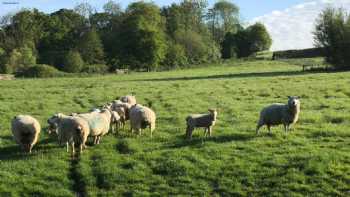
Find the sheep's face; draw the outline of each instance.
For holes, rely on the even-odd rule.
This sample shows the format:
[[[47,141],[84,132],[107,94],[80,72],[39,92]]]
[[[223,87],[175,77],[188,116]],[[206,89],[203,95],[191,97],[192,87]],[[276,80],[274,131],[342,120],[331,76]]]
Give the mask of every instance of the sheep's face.
[[[216,119],[217,115],[217,110],[215,109],[208,109],[208,110],[210,113],[211,114],[215,117],[213,118]]]
[[[289,96],[288,99],[288,106],[291,107],[296,107],[301,104],[300,103],[299,97],[293,96]]]
[[[59,116],[55,115],[54,116],[48,119],[47,122],[49,126],[48,128],[48,132],[49,134],[53,133],[53,132],[57,134],[58,130],[57,132],[58,124],[58,117]]]
[[[23,150],[27,153],[31,153],[32,145],[33,144],[27,143],[22,145]]]

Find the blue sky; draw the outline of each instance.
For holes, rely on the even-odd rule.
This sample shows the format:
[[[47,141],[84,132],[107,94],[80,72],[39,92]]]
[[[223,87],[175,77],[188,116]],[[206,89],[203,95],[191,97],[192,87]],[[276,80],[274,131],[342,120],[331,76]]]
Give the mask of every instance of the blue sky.
[[[100,9],[104,3],[105,3],[109,0],[0,0],[1,3],[0,8],[0,15],[3,15],[10,11],[18,10],[23,7],[33,7],[37,8],[42,11],[49,13],[62,8],[72,8],[80,2],[88,2],[98,9]],[[257,17],[275,10],[283,9],[299,3],[306,2],[302,0],[233,0],[234,3],[238,5],[241,9],[241,15],[244,19],[249,20],[255,17]],[[154,0],[155,3],[162,6],[171,4],[173,2],[180,2],[180,0],[175,0],[171,1],[167,0]],[[134,0],[117,0],[114,2],[120,2],[124,8],[131,2]],[[3,2],[20,2],[16,5],[8,4],[3,4]],[[214,4],[217,0],[208,0],[210,5]]]
[[[309,48],[313,47],[314,42],[312,32],[314,31],[315,21],[320,12],[327,6],[342,7],[350,12],[350,0],[233,0],[234,3],[240,7],[241,13],[240,11],[241,18],[245,24],[251,24],[257,22],[264,23],[273,40],[273,44],[271,50],[277,50],[298,49]],[[47,13],[55,11],[61,8],[72,8],[79,3],[84,2],[88,2],[89,3],[99,10],[101,10],[103,4],[104,4],[109,0],[0,0],[0,16],[3,16],[9,12],[18,10],[23,7],[28,8],[36,8]],[[179,2],[182,0],[154,0],[154,2],[160,6],[169,5],[174,2]],[[136,0],[115,0],[115,2],[120,2],[124,9],[130,2],[134,2]],[[16,2],[16,1],[20,3],[16,5],[6,5],[2,2]],[[208,0],[210,6],[214,4],[217,0]]]

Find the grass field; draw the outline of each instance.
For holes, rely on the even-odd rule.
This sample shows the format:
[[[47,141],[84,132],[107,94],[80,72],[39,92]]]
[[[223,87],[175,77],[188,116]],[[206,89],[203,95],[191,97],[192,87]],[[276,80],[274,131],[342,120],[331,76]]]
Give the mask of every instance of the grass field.
[[[110,75],[94,77],[0,81],[0,196],[173,196],[350,196],[350,73],[316,73],[300,72],[301,68],[288,62],[258,61],[249,61],[202,68],[154,73],[138,73],[121,76]],[[38,144],[31,155],[22,154],[12,138],[9,127],[11,118],[18,114],[30,114],[39,119],[43,127],[47,126],[46,121],[48,117],[57,112],[69,113],[74,112],[85,112],[94,107],[131,92],[135,93],[139,103],[151,103],[157,115],[157,128],[152,139],[147,131],[140,137],[133,136],[124,130],[117,136],[109,135],[103,138],[100,145],[89,147],[78,159],[72,159],[63,146],[59,147],[54,136],[49,136],[43,131]],[[282,127],[275,127],[270,136],[264,128],[259,136],[254,133],[260,109],[264,106],[276,102],[286,102],[288,94],[301,96],[301,113],[299,122],[289,134],[284,133]],[[184,140],[185,128],[185,117],[190,113],[206,112],[211,106],[219,109],[218,121],[214,129],[214,136],[203,140],[203,131],[197,129],[191,142]]]

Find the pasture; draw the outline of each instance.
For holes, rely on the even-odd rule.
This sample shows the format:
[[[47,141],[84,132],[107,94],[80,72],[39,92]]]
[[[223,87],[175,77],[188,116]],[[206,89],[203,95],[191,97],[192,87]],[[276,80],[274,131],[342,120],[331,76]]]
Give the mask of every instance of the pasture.
[[[0,196],[160,196],[350,196],[350,72],[332,73],[300,72],[301,68],[291,62],[267,61],[246,61],[177,71],[146,73],[133,73],[129,75],[111,75],[80,78],[30,79],[7,81],[0,81]],[[92,108],[134,91],[139,104],[151,104],[157,115],[157,124],[152,138],[147,130],[140,138],[122,130],[117,136],[110,134],[102,138],[101,144],[88,147],[79,158],[72,159],[63,147],[58,146],[55,136],[49,136],[45,131],[47,118],[56,113],[85,112]],[[289,134],[284,133],[282,126],[272,128],[272,134],[268,134],[266,128],[262,129],[258,137],[254,132],[261,108],[275,102],[286,103],[288,95],[296,95],[301,97],[301,112],[299,121]],[[30,114],[37,118],[44,128],[31,156],[21,153],[10,132],[10,121],[16,114]],[[205,113],[209,107],[216,107],[218,111],[218,120],[211,138],[203,139],[203,130],[199,129],[195,131],[192,141],[185,141],[185,117],[191,113]]]

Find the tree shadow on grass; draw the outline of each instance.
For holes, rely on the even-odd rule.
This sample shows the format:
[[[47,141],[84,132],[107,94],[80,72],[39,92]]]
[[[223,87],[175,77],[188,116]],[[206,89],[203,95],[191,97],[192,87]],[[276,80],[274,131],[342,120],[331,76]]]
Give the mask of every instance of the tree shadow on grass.
[[[168,148],[179,148],[189,146],[196,146],[201,145],[207,142],[224,143],[234,141],[248,141],[253,139],[256,137],[255,133],[250,133],[246,132],[248,133],[235,133],[222,135],[209,137],[205,137],[201,136],[197,137],[193,137],[191,141],[187,139],[183,136],[178,136],[175,142],[171,144],[166,146]]]
[[[249,78],[264,77],[268,77],[289,76],[295,76],[311,74],[320,73],[324,73],[327,71],[277,71],[275,72],[260,72],[240,73],[236,73],[226,74],[216,75],[198,76],[180,77],[160,78],[146,79],[142,79],[130,80],[133,81],[166,81],[193,80],[214,79],[219,79],[240,78]]]

